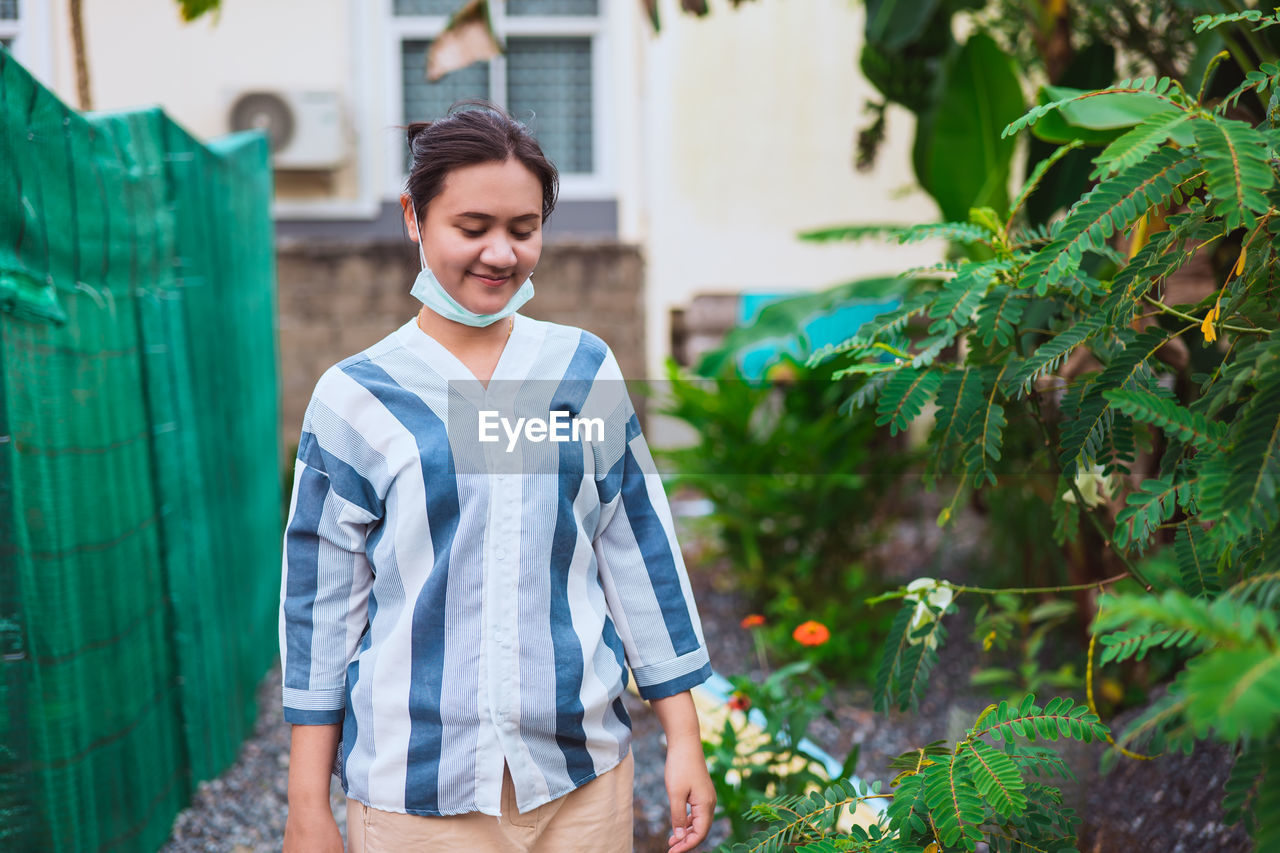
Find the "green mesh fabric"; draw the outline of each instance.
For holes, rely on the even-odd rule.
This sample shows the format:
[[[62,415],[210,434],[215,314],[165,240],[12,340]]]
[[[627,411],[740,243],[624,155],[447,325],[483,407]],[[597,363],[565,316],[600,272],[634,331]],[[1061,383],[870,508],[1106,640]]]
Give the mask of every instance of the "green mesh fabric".
[[[245,133],[202,145],[158,110],[82,117],[40,86],[7,52],[0,50],[0,664],[0,850],[153,851],[168,837],[173,818],[200,782],[228,767],[253,723],[253,689],[275,655],[282,517],[276,363],[271,175],[265,138]]]

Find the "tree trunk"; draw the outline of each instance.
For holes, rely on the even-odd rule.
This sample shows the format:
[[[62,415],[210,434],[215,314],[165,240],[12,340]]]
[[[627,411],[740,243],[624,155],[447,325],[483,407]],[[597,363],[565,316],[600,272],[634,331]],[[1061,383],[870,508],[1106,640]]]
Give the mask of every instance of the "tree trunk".
[[[85,111],[93,110],[93,106],[90,86],[87,55],[84,35],[82,15],[82,0],[70,0],[71,33],[76,74],[77,92],[80,110]]]

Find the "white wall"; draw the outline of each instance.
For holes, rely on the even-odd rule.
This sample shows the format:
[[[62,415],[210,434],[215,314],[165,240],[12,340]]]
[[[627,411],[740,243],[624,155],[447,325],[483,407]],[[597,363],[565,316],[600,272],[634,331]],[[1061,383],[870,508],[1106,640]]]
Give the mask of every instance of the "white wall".
[[[102,112],[158,104],[198,138],[211,138],[228,132],[227,115],[235,94],[248,90],[338,91],[348,120],[365,131],[347,139],[348,162],[328,179],[318,194],[340,203],[336,214],[353,215],[359,202],[372,213],[371,200],[360,196],[364,189],[361,168],[376,167],[362,162],[360,147],[370,132],[367,116],[378,89],[369,84],[365,60],[372,50],[356,51],[356,45],[369,43],[368,30],[374,15],[371,4],[356,0],[226,0],[220,13],[189,24],[182,21],[175,0],[85,0],[84,21],[94,107]],[[55,0],[50,37],[54,58],[52,79],[47,81],[66,102],[78,104],[66,1]],[[294,191],[301,196],[316,196],[317,191],[302,184]]]
[[[889,114],[889,132],[874,170],[864,175],[853,168],[856,131],[867,123],[862,104],[875,93],[856,68],[863,23],[862,5],[854,0],[749,0],[735,10],[720,0],[704,19],[680,14],[674,1],[662,4],[663,29],[647,39],[644,54],[644,242],[648,273],[648,348],[651,375],[658,376],[669,345],[669,310],[701,292],[782,291],[818,288],[937,260],[937,248],[887,246],[876,241],[822,245],[802,243],[793,236],[803,229],[833,224],[934,221],[938,215],[936,205],[920,190],[899,198],[900,191],[914,183],[909,159],[915,124],[911,114],[896,109]]]

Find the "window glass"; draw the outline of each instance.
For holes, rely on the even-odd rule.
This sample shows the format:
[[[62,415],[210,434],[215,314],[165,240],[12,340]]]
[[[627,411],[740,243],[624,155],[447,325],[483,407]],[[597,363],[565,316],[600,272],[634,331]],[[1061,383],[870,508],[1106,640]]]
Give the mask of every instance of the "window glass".
[[[442,118],[454,102],[471,98],[489,99],[489,64],[476,63],[445,75],[436,82],[428,82],[425,75],[426,55],[430,42],[426,40],[406,40],[402,44],[403,112],[405,123]],[[406,169],[409,162],[406,148]]]
[[[0,0],[0,19],[9,20],[17,20],[18,16],[18,0]]]
[[[598,0],[507,0],[506,7],[506,14],[513,16],[523,15],[528,16],[536,15],[555,16],[569,15],[582,16],[594,16],[598,14]]]
[[[507,47],[507,108],[516,119],[530,126],[547,155],[562,173],[590,173],[593,169],[593,108],[591,42],[589,38],[510,38]]]
[[[426,40],[405,40],[403,44],[403,68],[404,114],[406,122],[438,119],[446,114],[450,106],[456,101],[471,98],[489,99],[489,64],[478,62],[448,74],[434,82],[428,82],[425,75],[426,55],[430,42]]]
[[[459,9],[462,4],[461,0],[394,0],[394,14],[398,16],[449,16]]]

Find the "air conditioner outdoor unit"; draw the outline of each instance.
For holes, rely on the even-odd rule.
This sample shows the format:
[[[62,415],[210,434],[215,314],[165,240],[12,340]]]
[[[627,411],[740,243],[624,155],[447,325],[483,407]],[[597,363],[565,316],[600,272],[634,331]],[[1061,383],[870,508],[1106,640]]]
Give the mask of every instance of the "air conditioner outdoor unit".
[[[265,132],[270,142],[273,166],[280,170],[331,170],[341,165],[345,157],[345,130],[339,98],[337,92],[293,91],[263,91],[242,92],[233,97],[228,116],[229,127],[234,131],[258,129]]]

